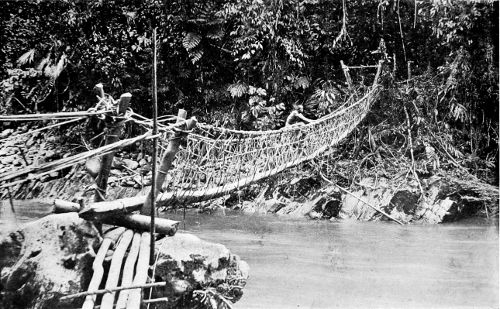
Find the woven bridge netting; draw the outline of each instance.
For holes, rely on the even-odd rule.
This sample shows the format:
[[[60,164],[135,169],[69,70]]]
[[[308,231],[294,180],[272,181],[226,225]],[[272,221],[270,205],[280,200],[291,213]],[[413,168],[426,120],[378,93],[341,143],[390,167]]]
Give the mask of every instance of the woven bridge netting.
[[[176,157],[173,170],[168,175],[163,185],[164,191],[157,200],[164,205],[179,202],[195,202],[215,198],[229,193],[307,161],[327,153],[328,149],[336,144],[344,138],[361,122],[368,112],[372,103],[376,100],[379,90],[379,85],[375,81],[373,85],[361,99],[357,100],[351,97],[342,107],[333,113],[306,124],[287,126],[279,130],[265,131],[241,131],[225,129],[204,124],[198,124],[194,130],[187,135],[187,144],[182,147]],[[167,142],[171,134],[165,134],[162,142]]]

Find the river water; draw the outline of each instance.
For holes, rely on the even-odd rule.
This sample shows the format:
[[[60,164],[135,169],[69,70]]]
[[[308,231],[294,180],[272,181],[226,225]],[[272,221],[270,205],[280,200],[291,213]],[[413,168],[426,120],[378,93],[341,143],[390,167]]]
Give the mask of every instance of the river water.
[[[498,221],[476,219],[453,224],[439,225],[412,225],[402,226],[385,222],[330,222],[301,220],[272,216],[255,216],[232,213],[209,215],[189,213],[180,232],[194,233],[204,240],[221,243],[250,264],[250,278],[245,288],[243,297],[233,308],[499,308],[499,262]],[[17,222],[28,221],[47,213],[49,208],[43,205],[23,202],[16,205]],[[0,216],[2,228],[13,223],[13,214],[4,202]],[[182,220],[182,214],[162,214],[174,219]]]

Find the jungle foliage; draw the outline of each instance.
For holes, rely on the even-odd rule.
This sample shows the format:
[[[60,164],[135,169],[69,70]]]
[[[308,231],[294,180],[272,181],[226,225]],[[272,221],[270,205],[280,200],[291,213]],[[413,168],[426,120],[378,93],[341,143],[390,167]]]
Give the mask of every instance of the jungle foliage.
[[[97,102],[91,88],[100,81],[115,98],[125,91],[134,95],[132,109],[148,117],[151,112],[151,96],[152,28],[157,26],[160,39],[159,90],[160,114],[174,114],[181,106],[202,120],[217,125],[247,129],[281,128],[288,113],[295,108],[310,117],[318,117],[332,111],[343,97],[346,90],[340,60],[350,65],[373,64],[384,58],[388,66],[383,97],[357,133],[369,132],[375,144],[406,144],[399,137],[409,117],[412,132],[417,137],[414,147],[426,147],[425,142],[430,130],[448,154],[458,161],[492,170],[498,152],[498,2],[383,0],[350,1],[310,0],[216,0],[76,1],[67,0],[51,1],[33,0],[29,1],[1,1],[0,6],[1,25],[0,42],[0,112],[9,113],[85,110]],[[373,70],[364,69],[352,74],[359,79],[373,77]],[[407,62],[411,62],[413,78],[408,82]],[[327,104],[318,104],[314,98],[326,98]]]

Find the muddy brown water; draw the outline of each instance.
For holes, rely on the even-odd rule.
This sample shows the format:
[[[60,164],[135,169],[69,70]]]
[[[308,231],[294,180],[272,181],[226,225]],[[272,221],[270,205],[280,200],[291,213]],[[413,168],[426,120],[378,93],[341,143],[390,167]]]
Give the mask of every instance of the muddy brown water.
[[[499,232],[497,220],[474,219],[451,224],[435,225],[412,225],[402,226],[385,222],[335,222],[311,221],[271,216],[257,216],[226,212],[225,214],[211,215],[188,213],[185,225],[181,224],[181,232],[193,233],[205,240],[221,243],[250,264],[250,278],[244,290],[244,296],[233,308],[499,308]],[[50,207],[45,204],[30,202],[15,202],[15,216],[6,202],[2,204],[0,215],[0,226],[3,233],[9,227],[33,220],[50,212]],[[161,216],[182,220],[182,213],[168,213]]]

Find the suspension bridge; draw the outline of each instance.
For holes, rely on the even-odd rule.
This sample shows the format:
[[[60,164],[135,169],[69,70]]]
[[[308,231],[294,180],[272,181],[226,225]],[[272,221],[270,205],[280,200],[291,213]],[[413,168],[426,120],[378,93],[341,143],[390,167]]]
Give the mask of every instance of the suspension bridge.
[[[90,158],[98,156],[102,157],[101,175],[97,178],[96,202],[86,205],[79,213],[82,218],[129,228],[106,234],[94,262],[94,273],[87,292],[71,295],[64,298],[85,297],[83,308],[92,308],[96,305],[97,295],[104,295],[101,300],[100,308],[139,308],[142,289],[161,285],[163,283],[147,283],[149,261],[154,257],[151,244],[152,234],[148,230],[149,225],[156,225],[156,232],[173,236],[177,230],[178,222],[162,219],[148,219],[150,202],[148,195],[105,201],[107,174],[115,151],[140,141],[156,139],[160,140],[159,159],[160,167],[156,177],[157,194],[154,198],[158,204],[191,203],[213,199],[243,188],[295,166],[326,154],[352,131],[365,117],[380,91],[379,79],[382,63],[378,63],[374,81],[362,96],[353,91],[347,100],[334,112],[315,120],[299,117],[302,121],[277,130],[259,131],[245,131],[223,128],[199,122],[194,118],[187,119],[184,111],[175,116],[158,117],[158,134],[153,133],[153,121],[136,113],[128,107],[131,98],[131,94],[124,94],[117,100],[104,93],[102,85],[98,86],[99,100],[95,107],[84,112],[0,116],[0,121],[25,121],[56,120],[61,122],[36,130],[42,130],[95,117],[103,119],[108,125],[105,146],[46,163],[12,170],[0,176],[0,188],[7,188],[35,180],[47,174],[83,163]],[[127,122],[131,122],[144,128],[145,133],[131,138],[118,140],[119,129]],[[115,249],[104,290],[98,290],[102,280],[104,255],[115,242]],[[343,66],[349,88],[353,90],[348,67]],[[76,203],[60,202],[72,210],[81,208]],[[144,215],[130,213],[139,209]],[[123,264],[132,266],[130,271]],[[0,143],[9,142],[9,137]]]

